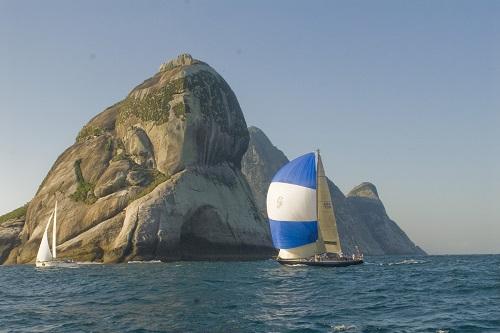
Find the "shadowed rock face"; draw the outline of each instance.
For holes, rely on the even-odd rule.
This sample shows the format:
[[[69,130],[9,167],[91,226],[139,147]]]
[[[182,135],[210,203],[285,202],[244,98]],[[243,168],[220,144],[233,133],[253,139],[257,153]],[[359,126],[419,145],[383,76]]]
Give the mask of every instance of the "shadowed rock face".
[[[334,183],[329,180],[329,187],[332,199],[343,251],[347,253],[353,253],[357,245],[366,255],[401,254],[426,254],[423,250],[416,246],[398,226],[387,215],[384,207],[379,198],[376,187],[370,183],[363,183],[352,190],[346,197]],[[247,151],[242,160],[242,172],[246,177],[255,197],[261,213],[265,216],[267,190],[273,176],[288,160],[284,154],[272,144],[262,131],[254,127],[249,127],[250,143]],[[325,167],[328,173],[328,166]]]
[[[385,208],[378,195],[377,189],[373,184],[365,182],[357,186],[348,193],[347,201],[355,214],[359,227],[359,234],[370,235],[377,243],[378,247],[370,251],[380,251],[384,254],[425,254],[425,252],[414,244],[403,231],[399,228],[397,224],[388,217]]]
[[[250,142],[247,150],[242,160],[242,171],[251,187],[255,200],[260,211],[263,216],[267,216],[265,205],[266,205],[266,197],[268,188],[271,180],[274,175],[288,160],[282,151],[275,147],[264,133],[258,127],[249,127],[248,130],[250,134]]]
[[[0,225],[0,263],[6,260],[13,249],[20,244],[19,235],[23,227],[25,222],[24,218],[15,218],[10,220],[6,221]]]
[[[15,263],[33,262],[44,229],[57,197],[58,203],[58,256],[82,260],[94,260],[110,262],[145,259],[242,258],[268,255],[273,252],[267,224],[257,211],[250,188],[240,171],[241,159],[247,149],[249,136],[244,117],[233,91],[220,75],[208,65],[187,55],[181,55],[176,59],[162,65],[159,72],[132,90],[126,98],[103,111],[82,128],[74,144],[59,156],[28,206],[24,224],[19,226],[16,235],[3,242],[0,228],[0,262]],[[193,243],[214,251],[195,251]]]

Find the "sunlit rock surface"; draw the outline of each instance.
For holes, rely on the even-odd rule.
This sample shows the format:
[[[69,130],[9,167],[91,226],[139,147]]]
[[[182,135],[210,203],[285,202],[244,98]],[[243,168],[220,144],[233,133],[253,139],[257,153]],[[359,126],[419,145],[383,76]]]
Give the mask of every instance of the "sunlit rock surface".
[[[245,120],[235,95],[227,83],[212,67],[183,53],[177,59],[161,65],[159,72],[132,90],[126,98],[103,111],[82,128],[75,143],[59,156],[28,206],[24,224],[17,227],[0,228],[0,262],[13,263],[26,263],[34,261],[43,231],[57,199],[59,204],[57,236],[59,257],[68,257],[73,259],[112,262],[147,259],[238,259],[267,257],[273,253],[268,227],[255,205],[252,193],[240,169],[242,157],[248,146],[249,136]]]

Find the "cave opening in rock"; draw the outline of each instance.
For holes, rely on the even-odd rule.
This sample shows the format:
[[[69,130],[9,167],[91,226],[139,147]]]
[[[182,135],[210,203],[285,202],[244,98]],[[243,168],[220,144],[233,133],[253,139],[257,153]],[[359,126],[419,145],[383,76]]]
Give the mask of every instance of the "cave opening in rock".
[[[182,259],[187,260],[206,259],[231,255],[234,251],[235,238],[229,226],[221,217],[217,209],[211,206],[202,206],[195,211],[183,224],[181,228],[180,243],[180,247]]]

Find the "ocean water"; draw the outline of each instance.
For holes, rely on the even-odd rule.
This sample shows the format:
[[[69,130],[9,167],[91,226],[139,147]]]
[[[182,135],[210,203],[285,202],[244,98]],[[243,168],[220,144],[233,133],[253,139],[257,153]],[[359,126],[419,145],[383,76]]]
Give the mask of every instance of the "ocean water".
[[[148,264],[92,265],[75,268],[38,270],[31,266],[0,266],[0,332],[350,332],[500,332],[500,254],[483,256],[368,257],[364,265],[343,268],[293,267],[282,266],[272,260],[245,262],[183,262]]]

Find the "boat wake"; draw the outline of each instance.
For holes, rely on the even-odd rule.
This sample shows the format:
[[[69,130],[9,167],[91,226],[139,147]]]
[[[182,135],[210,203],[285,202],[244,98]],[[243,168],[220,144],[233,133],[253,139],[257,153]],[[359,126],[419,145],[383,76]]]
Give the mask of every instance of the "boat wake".
[[[416,264],[420,264],[427,263],[427,261],[423,260],[410,259],[406,259],[398,262],[387,263],[386,265],[390,266],[395,265],[405,265]]]
[[[354,330],[356,329],[356,326],[354,325],[348,325],[340,324],[342,325],[338,325],[332,326],[332,331],[335,332],[344,332]]]

